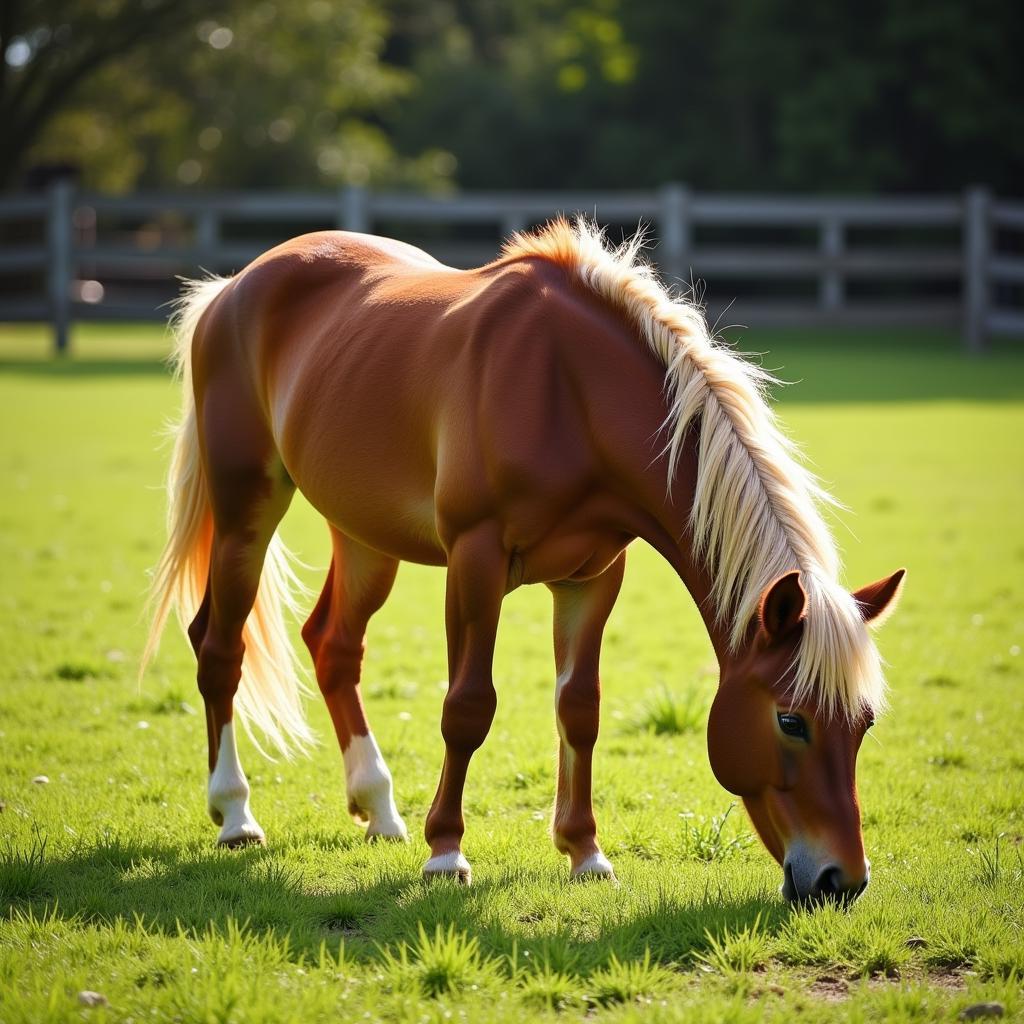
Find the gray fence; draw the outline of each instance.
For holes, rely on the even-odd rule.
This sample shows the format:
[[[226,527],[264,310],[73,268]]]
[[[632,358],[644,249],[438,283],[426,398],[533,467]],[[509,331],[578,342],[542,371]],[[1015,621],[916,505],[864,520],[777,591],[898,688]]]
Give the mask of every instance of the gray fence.
[[[653,245],[652,257],[670,281],[701,282],[711,316],[749,325],[936,326],[961,328],[966,348],[980,352],[994,333],[1024,336],[1024,202],[1005,202],[976,187],[959,196],[860,198],[754,196],[698,193],[672,183],[653,193],[466,193],[441,198],[347,188],[334,193],[142,194],[120,197],[80,192],[64,181],[43,194],[0,196],[0,320],[40,320],[52,323],[57,351],[66,349],[70,322],[80,319],[161,319],[176,289],[176,275],[236,271],[269,246],[303,230],[332,227],[391,234],[419,244],[448,264],[466,267],[492,260],[503,236],[561,213],[582,212],[624,234],[648,224]]]

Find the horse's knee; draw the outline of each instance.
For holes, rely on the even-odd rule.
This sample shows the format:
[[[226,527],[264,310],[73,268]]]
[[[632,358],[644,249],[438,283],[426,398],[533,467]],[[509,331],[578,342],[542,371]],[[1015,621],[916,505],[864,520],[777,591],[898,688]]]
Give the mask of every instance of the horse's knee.
[[[442,716],[442,735],[447,746],[470,753],[479,748],[484,741],[490,728],[496,710],[497,698],[492,683],[488,680],[486,685],[468,686],[464,684],[451,686],[444,702]]]
[[[564,741],[575,750],[591,749],[597,741],[599,725],[599,707],[600,701],[597,680],[570,678],[559,691],[556,704],[556,709],[560,732]]]

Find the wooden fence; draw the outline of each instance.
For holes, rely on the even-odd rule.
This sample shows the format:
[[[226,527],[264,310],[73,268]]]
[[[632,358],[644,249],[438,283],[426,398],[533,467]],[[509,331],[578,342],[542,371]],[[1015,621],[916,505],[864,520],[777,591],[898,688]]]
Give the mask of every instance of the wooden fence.
[[[81,319],[162,319],[176,288],[176,277],[206,270],[230,274],[271,245],[301,231],[332,227],[389,234],[421,245],[442,261],[457,266],[476,266],[493,258],[503,236],[561,213],[582,212],[611,227],[613,237],[647,224],[653,245],[651,255],[670,282],[699,282],[712,319],[749,325],[864,326],[922,325],[960,328],[967,349],[981,352],[993,334],[1024,336],[1024,202],[1004,202],[975,187],[958,196],[859,198],[757,196],[698,193],[672,183],[653,193],[467,193],[444,197],[372,192],[357,188],[317,194],[270,193],[146,194],[118,197],[76,191],[69,182],[57,182],[46,193],[0,196],[0,320],[39,320],[52,322],[56,350],[66,350],[70,322]]]

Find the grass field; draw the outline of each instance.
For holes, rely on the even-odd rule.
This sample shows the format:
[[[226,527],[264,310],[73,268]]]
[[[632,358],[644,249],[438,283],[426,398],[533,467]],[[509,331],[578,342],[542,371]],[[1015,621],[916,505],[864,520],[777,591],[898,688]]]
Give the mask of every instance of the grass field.
[[[372,624],[363,693],[414,840],[407,846],[367,845],[345,811],[342,765],[322,705],[308,706],[323,743],[309,761],[267,762],[246,741],[242,751],[267,848],[220,852],[205,812],[205,733],[190,650],[171,632],[141,691],[134,684],[146,574],[162,543],[162,454],[155,438],[178,398],[158,359],[165,342],[155,328],[80,329],[75,360],[47,362],[39,328],[0,329],[0,876],[0,1021],[130,1020],[233,1021],[761,1020],[950,1020],[975,1003],[998,1000],[1008,1017],[1024,1018],[1024,349],[1006,348],[981,361],[962,358],[952,337],[919,334],[746,337],[796,384],[781,395],[784,420],[838,496],[854,510],[838,528],[853,586],[908,565],[906,597],[879,639],[890,667],[891,707],[864,744],[858,772],[873,885],[851,910],[792,911],[777,894],[782,875],[708,769],[702,730],[716,681],[709,642],[683,588],[651,551],[635,546],[605,644],[602,736],[594,762],[600,836],[622,883],[572,885],[546,834],[555,778],[549,604],[545,588],[525,588],[506,601],[495,671],[500,704],[490,739],[474,760],[467,792],[466,852],[475,869],[472,889],[421,882],[422,826],[441,762],[439,719],[445,676],[441,571],[404,565],[391,601]],[[284,529],[318,587],[327,559],[326,530],[298,500]],[[79,991],[100,992],[109,1005],[85,1009]]]

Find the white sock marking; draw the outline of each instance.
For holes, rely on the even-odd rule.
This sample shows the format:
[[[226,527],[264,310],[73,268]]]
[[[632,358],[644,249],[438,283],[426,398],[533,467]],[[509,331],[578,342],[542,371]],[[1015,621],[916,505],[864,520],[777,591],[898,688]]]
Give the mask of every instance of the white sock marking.
[[[571,878],[592,877],[602,877],[615,878],[612,866],[604,854],[598,851],[587,858],[571,872]]]
[[[236,745],[232,721],[222,727],[216,766],[209,779],[208,788],[208,806],[211,817],[216,823],[218,816],[223,823],[217,843],[226,844],[249,842],[262,843],[265,839],[263,831],[252,815],[249,804],[250,788],[240,763]]]
[[[464,881],[468,884],[471,880],[471,867],[461,851],[452,851],[429,858],[423,868],[423,876],[428,877],[437,875],[456,877]]]
[[[343,753],[349,809],[355,818],[367,822],[367,837],[379,836],[407,840],[407,830],[394,802],[392,777],[373,734],[363,736],[353,736]]]

